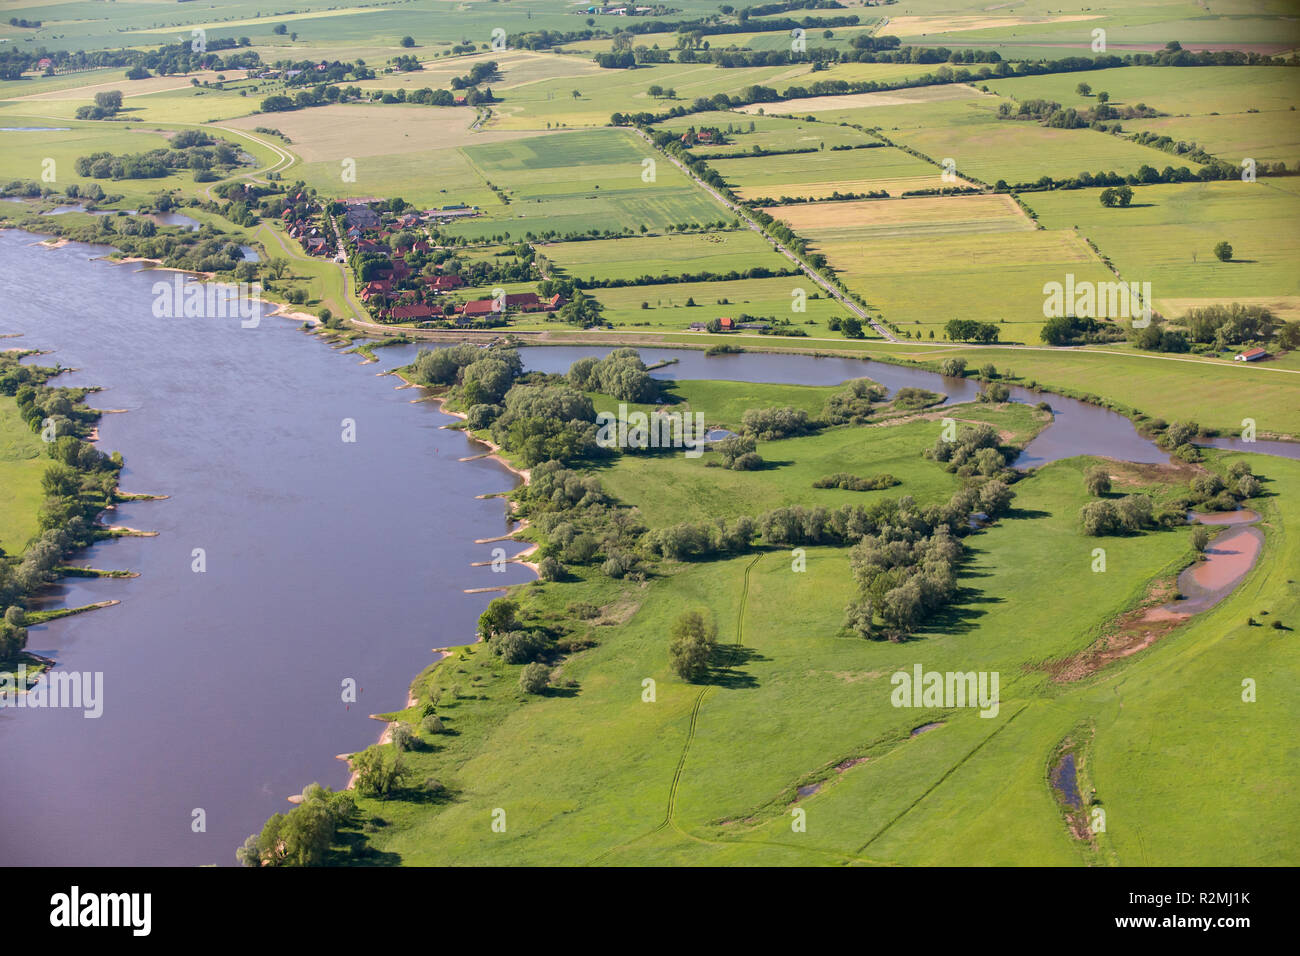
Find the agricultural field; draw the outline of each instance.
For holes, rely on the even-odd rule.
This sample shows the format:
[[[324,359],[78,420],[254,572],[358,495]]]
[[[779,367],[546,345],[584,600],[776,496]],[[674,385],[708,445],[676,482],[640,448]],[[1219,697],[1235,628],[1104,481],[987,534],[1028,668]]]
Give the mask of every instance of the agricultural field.
[[[837,191],[843,194],[885,191],[896,197],[909,190],[935,189],[947,186],[968,186],[965,181],[943,181],[941,169],[901,150],[886,146],[767,157],[712,160],[710,165],[722,175],[743,200],[788,197],[815,199],[827,198]]]
[[[592,293],[604,308],[602,318],[616,327],[682,330],[694,322],[727,316],[738,320],[741,313],[763,320],[785,318],[812,337],[831,335],[827,322],[833,318],[845,319],[850,313],[842,304],[813,287],[805,278],[797,276],[717,282],[694,282],[663,285],[597,289]],[[795,304],[803,304],[804,312],[793,311]],[[794,295],[796,289],[803,293],[802,300]],[[693,299],[695,306],[686,305]]]
[[[658,231],[677,224],[699,225],[724,220],[726,212],[669,163],[656,161],[645,143],[629,132],[607,130],[569,132],[518,139],[514,142],[466,147],[461,154],[482,181],[497,187],[510,205],[495,207],[487,218],[453,224],[447,232],[470,239],[507,235],[517,239],[529,235],[584,233],[595,231],[647,228]]]
[[[21,554],[30,539],[38,533],[37,511],[43,498],[41,477],[49,464],[44,445],[19,415],[16,404],[12,398],[0,397],[0,483],[6,492],[0,503],[0,548],[10,554]]]
[[[791,267],[789,261],[774,251],[766,240],[748,230],[701,233],[542,244],[539,248],[565,275],[594,279],[634,279],[646,275],[688,275],[706,272],[721,274],[761,267],[777,270]],[[652,295],[676,294],[673,284],[644,286],[643,298]]]
[[[1024,200],[1038,215],[1040,223],[1049,230],[1071,230],[1092,241],[1111,260],[1126,281],[1150,282],[1158,310],[1162,299],[1175,300],[1276,297],[1288,300],[1292,310],[1300,300],[1300,278],[1294,266],[1300,247],[1300,184],[1293,178],[1265,178],[1253,183],[1234,181],[1188,184],[1155,184],[1139,188],[1129,209],[1106,209],[1097,200],[1099,190],[1089,189],[1026,194]],[[1219,241],[1228,241],[1233,247],[1233,261],[1220,262],[1212,251]]]

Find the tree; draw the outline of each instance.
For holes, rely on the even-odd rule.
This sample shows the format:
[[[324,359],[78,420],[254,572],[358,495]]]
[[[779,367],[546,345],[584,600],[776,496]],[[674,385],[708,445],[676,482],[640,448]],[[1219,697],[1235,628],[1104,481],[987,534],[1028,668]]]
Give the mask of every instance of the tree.
[[[850,316],[843,320],[841,327],[845,338],[854,339],[860,339],[865,337],[862,329],[861,322],[855,317]]]
[[[1220,261],[1227,262],[1232,259],[1233,251],[1233,247],[1226,241],[1220,241],[1214,248],[1214,253]]]
[[[559,560],[552,556],[548,556],[539,561],[538,570],[540,579],[544,581],[551,582],[561,580],[565,575],[565,569],[563,565]]]
[[[963,377],[967,364],[966,359],[957,357],[943,360],[940,366],[941,374],[947,377]]]
[[[1085,471],[1084,480],[1085,486],[1089,493],[1095,497],[1099,497],[1110,492],[1111,488],[1111,480],[1107,467],[1097,465],[1089,468]]]
[[[1116,196],[1120,207],[1129,207],[1134,194],[1132,189],[1127,185],[1119,187],[1116,191]]]
[[[403,37],[400,42],[402,47],[407,48],[411,48],[415,46],[414,38],[408,35]]]
[[[387,759],[385,749],[377,745],[373,745],[351,758],[350,765],[356,776],[356,789],[364,795],[386,798],[400,784],[407,774],[407,769],[403,763],[401,753],[394,750],[391,760]]]
[[[1102,190],[1099,196],[1099,201],[1104,207],[1113,208],[1117,203],[1118,197],[1115,189],[1109,187]]]
[[[1089,84],[1085,82],[1081,82],[1076,87],[1076,93],[1081,96],[1088,96],[1091,92],[1091,88]]]
[[[1119,516],[1115,505],[1107,499],[1091,502],[1083,507],[1080,512],[1084,533],[1090,536],[1101,536],[1114,533],[1119,527]]]
[[[1104,104],[1108,103],[1110,98],[1108,92],[1104,91],[1099,91],[1096,97],[1099,103]]]
[[[497,635],[505,633],[515,628],[517,623],[516,614],[518,606],[515,602],[505,598],[496,598],[490,602],[487,608],[480,616],[478,622],[478,632],[485,640]]]
[[[1236,487],[1236,494],[1244,499],[1254,498],[1259,496],[1262,491],[1262,486],[1259,480],[1250,474],[1244,474],[1237,478]]]
[[[121,110],[122,106],[122,92],[118,90],[111,91],[102,91],[95,94],[94,98],[96,106],[107,113],[115,113]]]
[[[572,98],[576,100],[581,97],[581,92],[574,88],[571,92]]]
[[[680,678],[691,682],[698,682],[707,676],[716,638],[716,629],[712,623],[707,621],[701,612],[695,610],[682,613],[674,623],[670,632],[669,653],[670,667]]]
[[[525,693],[532,695],[540,695],[548,688],[550,680],[550,670],[546,665],[539,662],[528,663],[522,670],[519,681],[519,687]]]
[[[1209,541],[1209,533],[1205,526],[1201,525],[1197,525],[1192,529],[1191,540],[1191,546],[1199,553],[1203,553],[1208,545]]]

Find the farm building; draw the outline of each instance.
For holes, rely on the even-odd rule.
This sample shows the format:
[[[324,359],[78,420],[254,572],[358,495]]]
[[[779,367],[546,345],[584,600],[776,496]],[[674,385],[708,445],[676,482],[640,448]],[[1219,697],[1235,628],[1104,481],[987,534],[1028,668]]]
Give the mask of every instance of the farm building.
[[[1257,347],[1240,353],[1234,357],[1235,361],[1251,362],[1260,360],[1264,358],[1269,354],[1265,348]]]
[[[719,327],[723,331],[734,331],[735,325],[734,320],[728,317],[718,318]]]

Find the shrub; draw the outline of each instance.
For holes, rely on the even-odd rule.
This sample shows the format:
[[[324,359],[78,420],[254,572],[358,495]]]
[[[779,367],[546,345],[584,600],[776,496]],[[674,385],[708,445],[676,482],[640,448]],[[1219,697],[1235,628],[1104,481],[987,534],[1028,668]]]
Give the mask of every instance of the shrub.
[[[561,580],[565,575],[565,569],[563,564],[553,556],[549,556],[542,559],[538,566],[539,577],[544,581],[551,582]]]
[[[521,690],[527,694],[540,695],[548,688],[550,680],[550,669],[545,665],[534,661],[525,666],[520,674],[519,685]]]
[[[697,682],[707,676],[716,637],[716,628],[698,611],[688,611],[679,616],[672,626],[669,647],[670,667],[680,678],[691,682]]]
[[[1097,465],[1087,469],[1084,476],[1085,487],[1092,496],[1097,497],[1108,493],[1111,489],[1111,481],[1108,469],[1104,466]]]
[[[420,727],[422,733],[431,735],[443,733],[445,727],[440,718],[435,714],[429,714],[422,719]]]
[[[390,733],[390,739],[395,748],[400,751],[408,751],[414,749],[418,741],[413,729],[410,724],[403,722],[398,722],[393,727]]]

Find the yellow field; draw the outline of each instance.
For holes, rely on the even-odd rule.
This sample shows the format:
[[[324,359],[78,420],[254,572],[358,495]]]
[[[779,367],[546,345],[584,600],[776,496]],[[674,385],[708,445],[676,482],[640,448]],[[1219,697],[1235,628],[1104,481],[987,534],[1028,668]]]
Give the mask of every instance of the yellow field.
[[[973,185],[959,178],[953,182],[943,182],[937,169],[934,175],[921,177],[907,177],[887,179],[839,180],[829,182],[776,184],[750,188],[740,188],[733,190],[743,199],[789,196],[802,196],[817,200],[829,198],[836,190],[842,193],[860,193],[883,190],[896,199],[905,191],[946,187],[968,187]]]
[[[996,232],[1034,230],[1034,224],[1008,195],[970,195],[942,197],[921,197],[898,200],[870,200],[807,204],[768,208],[766,212],[785,222],[796,232],[812,237],[835,238],[895,238],[917,233]]]
[[[1236,303],[1266,307],[1279,317],[1287,321],[1300,321],[1300,296],[1263,296],[1255,297],[1233,296],[1213,298],[1154,298],[1154,307],[1163,315],[1174,319],[1185,314],[1189,309],[1215,305],[1228,305]]]
[[[122,76],[110,81],[58,89],[27,95],[10,97],[14,101],[83,100],[90,103],[97,91],[121,90],[124,99],[154,93],[192,89],[191,79],[196,79],[200,82],[216,82],[219,74],[214,71],[198,71],[191,74],[149,77],[141,80],[129,80]],[[244,71],[233,71],[242,77]]]
[[[966,84],[946,84],[884,92],[832,95],[771,102],[740,107],[738,111],[753,114],[763,113],[770,114],[796,113],[801,115],[823,111],[889,106],[899,106],[970,98],[986,95]]]
[[[900,37],[913,37],[936,33],[943,33],[1090,20],[1101,16],[1084,14],[1041,17],[956,15],[950,16],[903,16],[890,19],[883,33]]]
[[[368,156],[384,156],[511,140],[536,133],[505,131],[478,132],[468,129],[476,115],[474,110],[463,107],[339,104],[323,107],[269,114],[259,114],[230,121],[229,125],[245,129],[263,126],[279,129],[292,140],[292,149],[307,162],[327,161]]]

